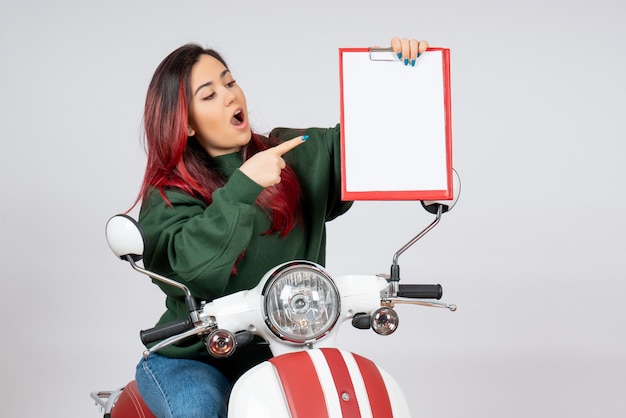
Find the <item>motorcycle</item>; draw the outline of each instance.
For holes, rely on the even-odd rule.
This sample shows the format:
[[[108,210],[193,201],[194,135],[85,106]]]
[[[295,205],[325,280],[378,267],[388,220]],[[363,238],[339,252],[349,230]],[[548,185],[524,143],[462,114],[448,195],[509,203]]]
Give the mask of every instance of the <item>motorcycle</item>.
[[[228,418],[259,417],[285,418],[364,417],[410,417],[411,413],[401,388],[392,376],[369,359],[337,347],[337,336],[342,324],[348,321],[357,329],[370,329],[382,336],[391,335],[398,328],[399,318],[394,305],[408,304],[456,310],[456,305],[439,302],[443,294],[442,285],[400,284],[399,256],[437,225],[443,215],[455,205],[460,193],[460,183],[457,172],[453,171],[454,199],[439,201],[421,201],[422,206],[436,218],[394,254],[389,274],[333,276],[322,266],[306,260],[293,260],[277,266],[266,273],[255,288],[198,304],[187,287],[180,283],[145,269],[139,265],[144,249],[144,240],[140,227],[134,219],[124,214],[116,215],[108,220],[105,231],[108,245],[116,256],[128,262],[134,270],[153,279],[184,291],[188,314],[187,318],[139,332],[141,341],[148,348],[142,353],[145,358],[165,347],[187,338],[201,338],[210,354],[218,358],[226,358],[258,336],[269,344],[273,357],[245,372],[233,385],[228,404]],[[134,380],[117,390],[92,392],[91,396],[106,418],[150,418],[154,417],[143,401]]]

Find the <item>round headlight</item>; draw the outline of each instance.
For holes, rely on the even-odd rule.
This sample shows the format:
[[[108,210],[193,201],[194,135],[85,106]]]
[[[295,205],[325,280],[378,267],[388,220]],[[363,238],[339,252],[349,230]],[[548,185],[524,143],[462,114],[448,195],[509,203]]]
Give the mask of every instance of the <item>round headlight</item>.
[[[263,291],[264,298],[263,306],[266,323],[271,331],[281,339],[297,343],[303,343],[321,338],[329,332],[335,324],[340,313],[340,299],[338,290],[330,276],[316,264],[303,261],[299,261],[279,266],[269,277]]]

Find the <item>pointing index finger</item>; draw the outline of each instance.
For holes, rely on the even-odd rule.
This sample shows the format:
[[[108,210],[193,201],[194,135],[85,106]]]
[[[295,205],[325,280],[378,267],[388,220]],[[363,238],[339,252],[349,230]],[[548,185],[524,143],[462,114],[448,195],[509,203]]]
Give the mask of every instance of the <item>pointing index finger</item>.
[[[277,153],[277,154],[281,156],[299,145],[303,143],[308,139],[308,135],[303,135],[284,142],[278,145],[273,148]]]

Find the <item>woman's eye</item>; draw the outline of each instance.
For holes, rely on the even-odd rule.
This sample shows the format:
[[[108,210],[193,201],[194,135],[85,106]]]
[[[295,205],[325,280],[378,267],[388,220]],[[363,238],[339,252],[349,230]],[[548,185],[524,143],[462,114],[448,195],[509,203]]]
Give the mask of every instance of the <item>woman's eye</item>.
[[[202,98],[202,100],[210,100],[214,98],[215,97],[215,93],[211,93],[211,94],[207,96]]]
[[[231,87],[232,87],[236,84],[236,80],[234,80],[230,81],[230,82],[225,85],[230,88]]]

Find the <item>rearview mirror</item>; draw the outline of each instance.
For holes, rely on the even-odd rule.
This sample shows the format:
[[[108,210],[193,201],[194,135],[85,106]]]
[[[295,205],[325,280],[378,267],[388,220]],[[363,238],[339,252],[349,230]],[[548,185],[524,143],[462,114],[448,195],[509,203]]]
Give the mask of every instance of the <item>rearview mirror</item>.
[[[460,195],[461,187],[460,178],[456,170],[452,169],[453,179],[453,198],[449,200],[441,200],[425,201],[421,201],[422,205],[428,212],[434,214],[438,214],[439,206],[443,207],[441,213],[449,212],[456,203]]]
[[[124,260],[129,256],[135,261],[142,260],[145,243],[143,234],[137,222],[129,216],[122,214],[118,214],[109,219],[105,228],[105,233],[107,242],[110,248],[116,256]]]

